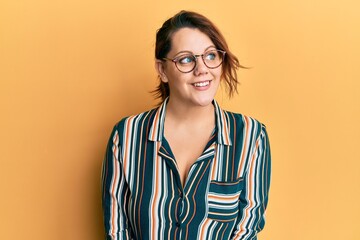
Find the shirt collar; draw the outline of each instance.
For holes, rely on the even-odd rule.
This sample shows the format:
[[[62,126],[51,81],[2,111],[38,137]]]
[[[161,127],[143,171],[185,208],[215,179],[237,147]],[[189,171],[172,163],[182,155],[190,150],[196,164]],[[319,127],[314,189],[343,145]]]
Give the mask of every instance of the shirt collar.
[[[216,128],[218,132],[218,136],[217,143],[225,145],[232,145],[230,137],[229,126],[229,122],[227,118],[227,114],[220,108],[216,100],[214,98],[213,103],[215,108]],[[161,142],[164,134],[164,126],[166,110],[166,106],[169,98],[166,98],[164,101],[156,111],[150,130],[148,139],[151,141],[157,141]]]

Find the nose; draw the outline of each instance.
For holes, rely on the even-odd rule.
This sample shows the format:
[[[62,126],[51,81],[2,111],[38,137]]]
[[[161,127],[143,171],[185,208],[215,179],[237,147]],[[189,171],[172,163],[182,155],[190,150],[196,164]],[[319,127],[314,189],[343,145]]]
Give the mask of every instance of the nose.
[[[202,55],[197,55],[196,58],[196,65],[194,70],[194,74],[196,75],[207,74],[208,72],[208,67],[205,65],[204,60],[202,57]]]

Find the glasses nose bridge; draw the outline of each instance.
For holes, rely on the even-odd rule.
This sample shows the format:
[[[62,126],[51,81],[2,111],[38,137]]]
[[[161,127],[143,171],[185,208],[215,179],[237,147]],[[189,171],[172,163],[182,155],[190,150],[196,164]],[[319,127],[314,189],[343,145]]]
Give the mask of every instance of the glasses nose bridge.
[[[195,65],[199,64],[198,63],[198,58],[201,58],[203,62],[205,65],[206,66],[207,66],[205,62],[204,55],[205,54],[195,54],[193,55],[196,61],[195,60]]]

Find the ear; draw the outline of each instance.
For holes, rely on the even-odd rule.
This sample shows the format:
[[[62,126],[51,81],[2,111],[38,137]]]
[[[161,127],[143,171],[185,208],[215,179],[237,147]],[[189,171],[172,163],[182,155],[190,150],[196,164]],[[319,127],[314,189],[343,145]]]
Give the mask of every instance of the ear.
[[[168,82],[168,80],[165,73],[165,63],[162,61],[157,59],[156,61],[155,59],[155,68],[162,82]]]

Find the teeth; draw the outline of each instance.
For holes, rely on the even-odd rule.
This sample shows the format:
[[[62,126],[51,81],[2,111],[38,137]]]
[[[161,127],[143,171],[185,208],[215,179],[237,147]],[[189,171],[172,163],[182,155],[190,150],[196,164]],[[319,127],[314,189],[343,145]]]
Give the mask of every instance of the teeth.
[[[194,83],[194,86],[197,87],[203,87],[209,85],[209,81],[204,82]]]

